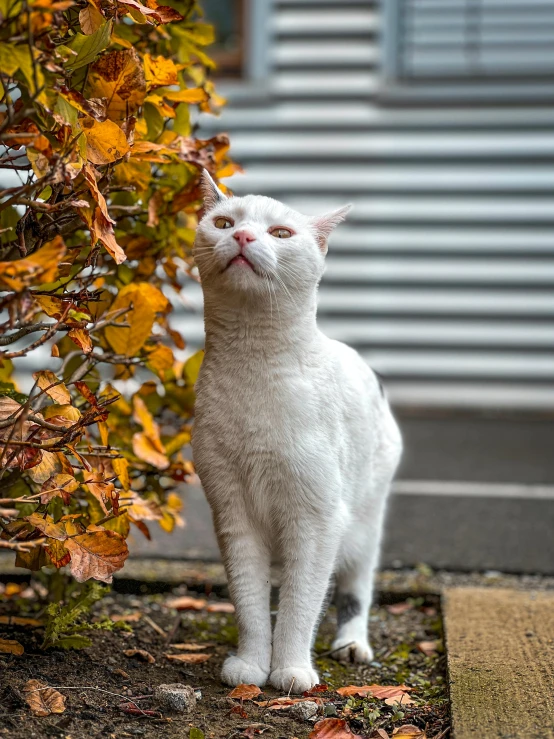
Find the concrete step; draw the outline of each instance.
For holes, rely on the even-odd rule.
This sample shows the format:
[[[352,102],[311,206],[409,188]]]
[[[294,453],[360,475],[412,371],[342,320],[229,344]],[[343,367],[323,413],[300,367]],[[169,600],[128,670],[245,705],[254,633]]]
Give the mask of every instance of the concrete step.
[[[554,649],[552,638],[554,631],[554,592],[522,592],[509,589],[471,588],[447,588],[443,594],[443,612],[446,640],[454,739],[499,739],[504,736],[513,739],[552,739],[554,735]]]
[[[309,38],[315,36],[358,36],[362,33],[375,33],[379,27],[379,17],[377,13],[364,7],[339,8],[335,7],[318,7],[316,11],[296,8],[292,6],[281,10],[273,19],[273,31],[281,37],[296,37]]]
[[[300,41],[290,40],[282,40],[272,48],[271,60],[277,69],[294,68],[299,71],[307,68],[318,69],[331,68],[335,69],[360,67],[358,68],[365,69],[377,63],[379,58],[379,49],[366,41],[346,40],[326,40],[321,41],[305,40]]]

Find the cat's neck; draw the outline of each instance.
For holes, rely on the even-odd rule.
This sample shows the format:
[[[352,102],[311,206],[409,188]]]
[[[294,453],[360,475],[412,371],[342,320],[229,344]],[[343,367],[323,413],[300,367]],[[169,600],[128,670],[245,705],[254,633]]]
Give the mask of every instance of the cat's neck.
[[[296,295],[294,300],[282,300],[282,296],[274,295],[272,300],[239,294],[223,296],[207,289],[204,292],[204,308],[206,339],[206,350],[211,353],[243,353],[252,350],[265,356],[302,353],[317,340],[320,335],[316,324],[316,293],[305,295]]]

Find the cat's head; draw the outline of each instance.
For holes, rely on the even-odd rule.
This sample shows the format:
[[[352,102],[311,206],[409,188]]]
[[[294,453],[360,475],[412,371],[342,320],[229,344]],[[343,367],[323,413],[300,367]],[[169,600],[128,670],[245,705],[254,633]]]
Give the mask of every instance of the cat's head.
[[[205,170],[202,176],[202,190],[204,198],[205,213],[198,227],[194,247],[194,256],[204,285],[217,285],[219,290],[269,296],[270,288],[273,293],[315,289],[323,273],[328,238],[333,229],[343,220],[350,209],[350,205],[322,216],[313,217],[304,215],[271,198],[261,196],[225,197]]]

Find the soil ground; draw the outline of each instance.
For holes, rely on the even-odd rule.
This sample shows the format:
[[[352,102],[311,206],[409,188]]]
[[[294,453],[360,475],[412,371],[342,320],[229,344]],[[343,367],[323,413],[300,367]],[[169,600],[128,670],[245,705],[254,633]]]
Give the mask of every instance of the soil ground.
[[[141,737],[147,739],[198,736],[191,728],[199,729],[210,739],[249,737],[261,733],[269,739],[307,739],[315,723],[292,717],[289,709],[275,711],[246,700],[243,704],[228,697],[229,689],[218,681],[222,662],[236,647],[237,634],[233,614],[186,610],[178,613],[166,605],[171,593],[137,595],[113,592],[95,606],[93,617],[136,614],[138,620],[127,622],[128,631],[121,630],[89,632],[94,645],[78,651],[41,650],[42,630],[0,624],[0,637],[18,640],[26,650],[21,656],[0,654],[0,734],[14,739],[52,737],[70,739]],[[353,734],[377,737],[376,729],[384,729],[391,736],[395,728],[410,723],[424,730],[428,739],[448,736],[449,718],[439,596],[433,595],[405,600],[399,595],[381,595],[379,604],[372,611],[370,628],[376,661],[366,666],[342,666],[327,655],[336,623],[334,608],[330,609],[320,627],[314,650],[320,678],[329,689],[316,695],[322,700],[317,721],[326,716],[345,718]],[[57,687],[67,700],[64,714],[34,718],[23,698],[23,686],[32,678]],[[334,690],[346,685],[406,685],[412,686],[413,705],[398,708],[374,698],[343,698]],[[184,683],[193,687],[202,695],[194,710],[187,714],[171,712],[152,696],[154,688],[163,683]],[[0,598],[0,615],[35,615],[41,606],[37,600],[15,592]],[[173,643],[195,643],[203,646],[201,651],[212,655],[209,660],[198,665],[170,661],[164,654],[182,654]],[[127,715],[119,707],[133,697],[143,710],[157,711],[157,716]],[[144,649],[156,660],[152,664],[124,654],[129,649]],[[427,656],[417,648],[418,642],[436,642],[437,652]],[[199,585],[195,593],[181,586],[172,593],[198,596]],[[278,693],[269,687],[257,700],[276,697]],[[211,592],[208,603],[222,602]],[[168,635],[163,636],[151,625],[153,623]],[[394,608],[400,599],[405,605]]]

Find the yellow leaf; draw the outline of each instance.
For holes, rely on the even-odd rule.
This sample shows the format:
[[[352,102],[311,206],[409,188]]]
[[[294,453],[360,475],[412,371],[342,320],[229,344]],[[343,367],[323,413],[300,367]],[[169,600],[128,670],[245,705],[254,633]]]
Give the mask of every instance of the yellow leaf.
[[[188,387],[193,387],[197,380],[200,369],[204,356],[204,350],[200,350],[186,360],[183,370],[183,377]]]
[[[43,505],[46,504],[55,497],[68,498],[71,493],[78,489],[79,483],[73,476],[63,473],[58,473],[49,478],[42,486],[41,490],[42,494],[40,500]]]
[[[71,405],[67,404],[68,405],[53,405],[45,407],[41,412],[44,418],[48,419],[52,417],[61,417],[69,420],[76,421],[81,418],[81,414],[78,409]]]
[[[125,253],[116,241],[112,222],[105,217],[100,207],[97,207],[94,212],[94,218],[90,229],[91,233],[91,240],[94,246],[99,239],[117,264],[121,264],[125,261],[126,257]]]
[[[155,311],[147,300],[142,299],[141,292],[136,286],[132,284],[121,290],[112,305],[110,311],[111,313],[127,307],[131,308],[127,312],[113,320],[113,325],[105,327],[105,336],[112,349],[118,354],[129,357],[134,356],[138,353],[151,333],[155,318]],[[127,324],[120,327],[116,324]]]
[[[0,638],[0,653],[5,653],[17,655],[20,655],[24,653],[24,647],[18,641],[9,639]]]
[[[108,446],[109,438],[109,431],[107,423],[103,421],[99,421],[97,424],[100,436],[101,441],[103,446]]]
[[[60,540],[62,541],[67,539],[67,535],[62,527],[57,524],[55,524],[51,516],[46,515],[45,517],[37,513],[34,513],[24,518],[32,525],[40,530],[43,534],[49,538]]]
[[[61,471],[62,467],[59,458],[57,454],[48,451],[42,450],[42,457],[39,464],[27,470],[27,474],[35,482],[41,484],[48,480],[53,475]]]
[[[65,697],[53,688],[48,688],[46,684],[37,680],[31,679],[25,685],[23,691],[26,701],[34,715],[40,717],[48,716],[53,713],[58,714],[65,712]]]
[[[144,55],[144,70],[146,82],[148,89],[158,87],[178,84],[178,79],[177,75],[178,69],[173,61],[162,56],[153,57],[148,53]]]
[[[163,381],[166,371],[172,369],[174,362],[174,358],[172,350],[165,345],[159,344],[154,350],[149,353],[147,364]]]
[[[164,449],[161,443],[159,435],[159,428],[141,397],[138,395],[133,396],[133,412],[134,420],[142,426],[145,434],[153,440],[158,450],[163,453]]]
[[[75,328],[68,331],[68,337],[78,346],[82,349],[85,354],[90,354],[93,350],[93,345],[88,332],[84,329],[79,329]]]
[[[118,125],[109,119],[101,122],[91,117],[80,120],[87,143],[87,159],[95,164],[102,165],[116,161],[123,158],[130,150],[127,140],[123,131]]]
[[[129,490],[130,484],[128,469],[128,463],[126,459],[122,457],[114,458],[111,460],[113,468],[122,486],[125,491]]]
[[[108,583],[112,582],[113,573],[122,568],[129,552],[125,540],[120,534],[97,527],[89,527],[89,531],[66,540],[65,545],[71,555],[70,570],[72,575],[80,583],[92,578]]]
[[[140,432],[133,435],[132,445],[134,454],[139,458],[160,469],[165,469],[169,467],[170,463],[166,455],[158,450],[157,446],[153,442],[145,433]]]
[[[48,370],[44,370],[39,372],[34,373],[33,376],[38,386],[42,390],[57,403],[63,405],[71,403],[71,396],[67,388],[63,382],[59,380],[53,372]]]
[[[125,510],[130,517],[135,521],[150,520],[160,520],[163,514],[159,505],[153,500],[149,500],[142,498],[138,493],[132,492],[130,494],[120,498],[120,503],[125,506]]]
[[[70,554],[67,550],[62,541],[50,539],[47,546],[44,548],[52,564],[58,569],[68,564],[71,558]]]
[[[101,56],[90,68],[88,83],[89,96],[100,98],[104,97],[108,99],[108,117],[113,120],[123,120],[134,114],[143,102],[146,94],[146,84],[141,60],[135,48],[118,51],[111,51]]]
[[[207,100],[208,96],[203,88],[191,88],[187,89],[182,89],[177,91],[171,90],[164,90],[162,94],[164,98],[174,102],[199,103]]]
[[[104,17],[100,12],[93,4],[90,3],[79,12],[79,20],[81,27],[81,29],[85,35],[92,35],[104,22]]]
[[[0,284],[10,290],[19,291],[30,285],[37,285],[54,281],[57,275],[59,264],[66,252],[65,244],[60,236],[57,237],[29,256],[15,261],[0,262]]]

